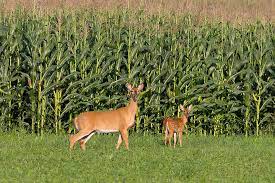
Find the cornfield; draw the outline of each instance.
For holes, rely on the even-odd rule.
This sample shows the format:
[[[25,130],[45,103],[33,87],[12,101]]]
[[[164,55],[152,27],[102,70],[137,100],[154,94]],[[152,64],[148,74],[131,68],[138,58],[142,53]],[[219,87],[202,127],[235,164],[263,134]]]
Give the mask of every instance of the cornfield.
[[[145,89],[139,98],[139,109],[136,119],[136,125],[134,131],[142,133],[162,133],[162,121],[165,116],[180,116],[179,104],[193,105],[193,110],[188,123],[188,132],[203,135],[251,135],[274,134],[275,110],[275,27],[272,23],[255,22],[247,24],[235,25],[224,22],[199,22],[192,15],[162,14],[147,14],[142,11],[130,11],[126,10],[112,11],[100,11],[92,10],[79,12],[62,10],[47,14],[40,11],[25,11],[18,9],[12,13],[1,13],[0,19],[0,122],[2,131],[7,131],[15,129],[25,129],[30,132],[42,135],[46,132],[59,134],[73,131],[72,119],[81,112],[91,110],[104,110],[113,109],[126,105],[128,101],[125,85],[127,81],[134,84],[145,83]]]

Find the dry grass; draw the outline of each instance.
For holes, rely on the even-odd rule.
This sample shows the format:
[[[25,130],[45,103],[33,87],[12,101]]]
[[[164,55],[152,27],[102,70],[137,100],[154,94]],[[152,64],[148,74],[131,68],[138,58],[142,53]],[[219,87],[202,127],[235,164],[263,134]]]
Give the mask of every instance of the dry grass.
[[[13,11],[18,5],[22,6],[26,9],[37,9],[50,10],[62,8],[74,9],[79,8],[90,8],[104,10],[109,10],[119,8],[127,8],[134,10],[142,9],[149,13],[170,13],[172,12],[180,14],[185,13],[190,13],[196,16],[200,19],[212,19],[221,21],[240,22],[246,22],[258,20],[265,22],[274,22],[275,18],[275,0],[168,0],[170,1],[162,0],[89,0],[0,0],[2,11]]]

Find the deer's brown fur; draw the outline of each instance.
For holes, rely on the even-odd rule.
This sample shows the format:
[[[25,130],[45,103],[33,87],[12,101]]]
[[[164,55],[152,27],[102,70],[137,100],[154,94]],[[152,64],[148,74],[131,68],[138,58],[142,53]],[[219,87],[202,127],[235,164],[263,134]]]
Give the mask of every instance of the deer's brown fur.
[[[125,142],[126,149],[128,149],[128,129],[134,126],[136,112],[138,107],[137,102],[137,97],[140,91],[141,91],[145,85],[141,84],[136,88],[132,87],[131,83],[126,85],[131,97],[130,101],[128,105],[115,110],[105,111],[96,111],[84,112],[78,115],[74,120],[74,125],[78,132],[77,134],[70,136],[70,149],[73,149],[75,143],[79,140],[81,149],[85,150],[85,143],[89,140],[91,136],[97,132],[101,133],[105,133],[120,132],[117,144],[115,149],[118,149],[123,141]]]
[[[180,105],[180,108],[183,112],[182,117],[178,118],[174,118],[168,117],[163,120],[163,125],[165,129],[165,144],[166,146],[168,142],[171,147],[171,139],[174,134],[174,148],[175,148],[177,140],[177,133],[178,135],[180,146],[182,146],[182,135],[184,127],[185,127],[188,120],[189,114],[192,108],[192,105],[190,105],[187,109]],[[188,131],[187,132],[188,134]]]

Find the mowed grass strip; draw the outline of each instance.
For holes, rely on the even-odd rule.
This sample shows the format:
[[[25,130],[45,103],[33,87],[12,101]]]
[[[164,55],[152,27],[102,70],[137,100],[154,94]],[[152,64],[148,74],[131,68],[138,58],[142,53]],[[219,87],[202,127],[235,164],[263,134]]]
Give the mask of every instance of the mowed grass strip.
[[[3,133],[0,136],[0,172],[1,182],[101,182],[180,182],[184,181],[193,182],[233,182],[275,182],[274,169],[274,163],[275,141],[274,137],[223,137],[201,136],[189,136],[187,143],[185,135],[183,147],[171,148],[163,146],[163,136],[157,135],[144,135],[131,134],[129,138],[130,146],[130,151],[125,150],[124,143],[119,150],[114,150],[118,135],[94,135],[87,144],[87,151],[81,151],[78,144],[74,151],[70,152],[68,149],[68,140],[67,136],[48,135],[40,136],[18,133],[7,134]]]

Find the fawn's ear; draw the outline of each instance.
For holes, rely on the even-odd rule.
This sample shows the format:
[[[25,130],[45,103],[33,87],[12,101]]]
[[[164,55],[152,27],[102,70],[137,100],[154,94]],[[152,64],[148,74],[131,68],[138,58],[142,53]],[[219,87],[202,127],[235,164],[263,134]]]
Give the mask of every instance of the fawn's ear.
[[[184,110],[184,106],[180,104],[180,108],[183,112]]]
[[[132,86],[130,83],[127,83],[126,86],[129,91],[131,91],[133,87]]]
[[[139,91],[143,90],[144,86],[143,82],[142,85],[141,83],[138,87],[138,91]]]
[[[190,105],[187,110],[188,110],[189,113],[192,109],[192,105]]]

